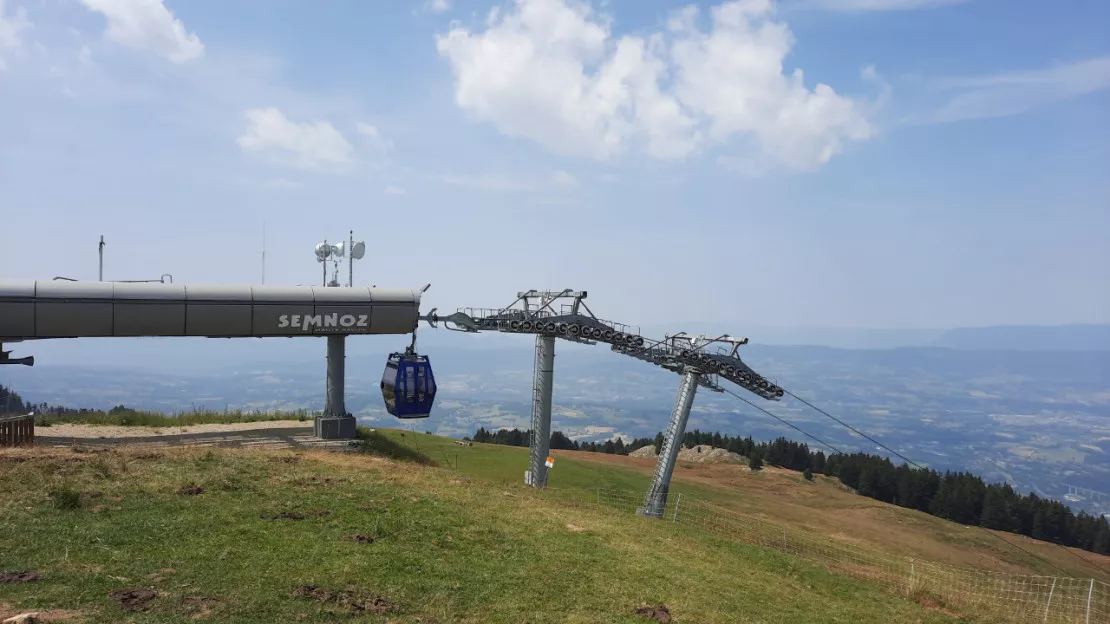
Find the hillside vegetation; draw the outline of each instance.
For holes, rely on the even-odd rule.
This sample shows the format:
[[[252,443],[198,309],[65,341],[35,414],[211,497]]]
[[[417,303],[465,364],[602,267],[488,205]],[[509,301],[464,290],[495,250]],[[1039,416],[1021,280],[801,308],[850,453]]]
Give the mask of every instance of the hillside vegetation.
[[[952,616],[887,594],[866,582],[834,574],[791,557],[712,538],[679,526],[609,511],[565,508],[520,486],[497,483],[521,469],[519,449],[460,447],[432,436],[393,433],[368,440],[371,450],[407,459],[386,459],[377,454],[312,451],[298,454],[247,449],[52,449],[0,450],[0,572],[35,572],[39,580],[0,585],[0,615],[31,609],[92,622],[116,622],[127,609],[129,621],[183,622],[204,619],[225,622],[331,621],[516,623],[521,622],[651,622],[634,611],[639,607],[665,605],[676,622],[952,622]],[[615,485],[638,473],[559,459],[556,473],[569,482],[612,471]],[[429,465],[437,446],[441,450],[440,467]]]

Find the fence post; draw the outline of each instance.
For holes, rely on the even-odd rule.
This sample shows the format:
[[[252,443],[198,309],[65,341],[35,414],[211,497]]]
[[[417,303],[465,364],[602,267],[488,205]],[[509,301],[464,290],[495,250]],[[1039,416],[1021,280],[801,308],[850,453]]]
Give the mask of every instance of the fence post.
[[[1086,615],[1085,624],[1090,624],[1090,620],[1091,600],[1093,594],[1094,580],[1093,577],[1090,581],[1088,596],[1086,607]]]
[[[787,549],[787,540],[786,529],[784,526],[783,531],[783,547],[784,553]]]
[[[915,565],[914,558],[909,558],[910,566],[909,593],[911,596],[915,589],[915,584],[916,580],[915,575]]]
[[[1043,621],[1047,623],[1049,614],[1055,586],[1057,581],[1057,577],[1054,577],[1046,605],[1044,617]]]
[[[679,507],[681,503],[682,495],[683,494],[679,493],[676,498],[675,507],[674,509],[672,522],[676,524],[679,512]]]

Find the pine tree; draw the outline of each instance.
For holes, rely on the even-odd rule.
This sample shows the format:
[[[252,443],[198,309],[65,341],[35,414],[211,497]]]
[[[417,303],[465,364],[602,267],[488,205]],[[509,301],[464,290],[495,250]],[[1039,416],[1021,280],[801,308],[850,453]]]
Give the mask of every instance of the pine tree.
[[[1104,522],[1103,524],[1096,534],[1093,545],[1093,551],[1099,554],[1110,555],[1110,527]]]
[[[750,457],[749,464],[750,470],[755,471],[761,470],[763,463],[762,459],[758,453],[752,453]]]
[[[879,480],[877,472],[870,466],[864,466],[859,473],[859,483],[857,489],[858,493],[865,496],[873,497],[879,492]]]
[[[813,473],[808,466],[803,472],[803,476],[806,480],[811,481],[813,480]]]

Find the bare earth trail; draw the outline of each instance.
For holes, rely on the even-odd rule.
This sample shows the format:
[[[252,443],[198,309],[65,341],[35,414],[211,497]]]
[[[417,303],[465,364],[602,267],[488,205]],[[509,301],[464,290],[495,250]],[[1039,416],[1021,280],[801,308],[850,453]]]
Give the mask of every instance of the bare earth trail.
[[[311,421],[288,420],[224,424],[209,424],[180,427],[147,427],[64,424],[36,428],[36,445],[46,447],[67,447],[75,444],[91,446],[114,446],[121,445],[149,447],[185,446],[259,447],[276,449],[310,447],[345,447],[348,443],[344,441],[324,441],[314,437]]]

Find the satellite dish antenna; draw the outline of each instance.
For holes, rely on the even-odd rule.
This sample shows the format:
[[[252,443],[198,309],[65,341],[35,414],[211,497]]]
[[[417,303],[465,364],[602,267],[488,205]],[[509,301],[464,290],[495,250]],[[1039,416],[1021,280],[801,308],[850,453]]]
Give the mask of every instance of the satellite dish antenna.
[[[362,259],[365,253],[365,242],[360,241],[354,243],[350,250],[350,257],[355,260]]]
[[[332,247],[325,242],[317,244],[315,248],[315,254],[318,262],[325,262],[332,253]]]
[[[344,257],[347,245],[343,242],[340,242],[332,246],[332,255],[337,258],[341,258]]]

